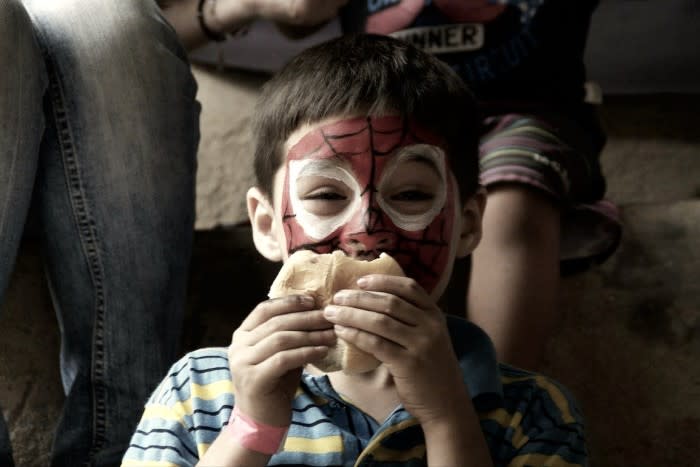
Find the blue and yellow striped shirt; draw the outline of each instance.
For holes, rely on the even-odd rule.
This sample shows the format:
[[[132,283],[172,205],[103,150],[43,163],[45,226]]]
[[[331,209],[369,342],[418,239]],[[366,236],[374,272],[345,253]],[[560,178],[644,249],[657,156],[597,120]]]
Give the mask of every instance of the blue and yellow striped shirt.
[[[464,374],[464,380],[473,399],[495,466],[523,467],[528,466],[569,467],[587,465],[582,418],[573,400],[564,388],[548,378],[496,363],[493,347],[487,336],[476,326],[458,318],[447,317],[454,347]],[[304,373],[293,403],[292,423],[282,449],[272,457],[268,465],[281,466],[424,466],[426,451],[422,430],[416,419],[399,405],[381,424],[346,401],[334,390],[326,376],[315,376]],[[225,348],[209,348],[190,353],[173,366],[170,373],[152,395],[123,460],[123,467],[157,467],[194,466],[227,423],[234,404],[233,387]]]

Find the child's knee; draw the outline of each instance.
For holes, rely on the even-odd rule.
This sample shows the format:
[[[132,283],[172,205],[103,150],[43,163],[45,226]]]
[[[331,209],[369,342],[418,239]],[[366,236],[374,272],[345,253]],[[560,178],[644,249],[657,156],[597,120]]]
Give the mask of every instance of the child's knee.
[[[484,237],[505,246],[534,245],[551,244],[556,241],[553,246],[558,246],[558,241],[560,234],[560,208],[554,199],[545,193],[529,187],[512,184],[489,188],[484,220]]]

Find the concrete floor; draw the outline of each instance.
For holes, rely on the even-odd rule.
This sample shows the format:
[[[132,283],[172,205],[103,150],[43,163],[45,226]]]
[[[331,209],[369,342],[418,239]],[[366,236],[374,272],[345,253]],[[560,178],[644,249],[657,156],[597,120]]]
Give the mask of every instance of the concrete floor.
[[[564,280],[561,298],[561,320],[557,334],[550,344],[544,372],[565,383],[579,399],[587,419],[591,466],[696,466],[696,444],[700,437],[700,366],[696,363],[700,350],[700,202],[700,140],[697,124],[700,119],[700,97],[678,96],[611,98],[601,108],[610,139],[602,160],[609,184],[609,197],[621,205],[625,229],[622,247],[604,264]],[[0,402],[10,426],[18,466],[46,466],[53,424],[59,413],[62,400],[57,364],[59,336],[41,271],[41,264],[35,243],[26,241],[0,314]],[[205,345],[225,345],[244,313],[264,295],[277,267],[256,257],[245,229],[214,229],[215,225],[237,219],[241,212],[230,214],[220,206],[233,195],[222,188],[231,184],[223,178],[219,181],[200,182],[200,202],[209,205],[200,211],[190,287],[186,335],[183,340],[183,351]],[[201,98],[205,107],[203,151],[223,151],[226,139],[240,137],[245,145],[245,134],[220,133],[215,124],[208,125],[207,109],[222,101],[223,83],[208,84]],[[203,160],[200,178],[215,167],[236,161]],[[256,90],[256,79],[249,79],[244,98]],[[239,283],[235,296],[231,288]]]

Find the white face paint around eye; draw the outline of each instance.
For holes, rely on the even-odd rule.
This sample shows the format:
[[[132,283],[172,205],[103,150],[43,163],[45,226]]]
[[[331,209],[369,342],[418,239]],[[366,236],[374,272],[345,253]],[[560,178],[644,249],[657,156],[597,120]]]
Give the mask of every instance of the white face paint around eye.
[[[361,189],[356,179],[350,171],[328,160],[308,159],[290,161],[288,166],[289,174],[289,197],[296,220],[308,236],[316,240],[324,239],[341,226],[349,221],[353,214],[359,207],[361,200],[360,194]],[[339,181],[347,186],[350,192],[350,202],[341,212],[333,216],[319,216],[309,212],[305,209],[302,201],[299,197],[297,189],[299,180],[308,176],[319,176]]]
[[[377,201],[382,210],[386,213],[397,227],[409,231],[419,231],[425,229],[441,211],[445,205],[447,193],[447,180],[444,151],[438,147],[426,144],[417,144],[402,148],[388,163],[383,172],[378,188],[379,195]],[[429,209],[424,212],[412,215],[399,212],[393,208],[388,200],[384,198],[385,188],[398,168],[408,160],[414,159],[417,155],[432,162],[438,171],[441,182]]]

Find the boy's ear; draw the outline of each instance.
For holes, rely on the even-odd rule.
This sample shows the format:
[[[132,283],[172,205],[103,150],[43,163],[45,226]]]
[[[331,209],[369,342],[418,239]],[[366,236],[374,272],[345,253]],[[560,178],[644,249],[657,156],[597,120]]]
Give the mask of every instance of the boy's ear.
[[[479,187],[476,193],[467,199],[462,208],[462,220],[457,249],[457,257],[462,258],[471,254],[481,240],[482,232],[482,220],[486,203],[487,195],[485,188]]]
[[[252,229],[253,239],[256,248],[260,254],[270,261],[280,261],[283,259],[282,248],[279,241],[279,226],[276,219],[272,203],[268,198],[258,187],[251,187],[246,194],[248,214]]]

